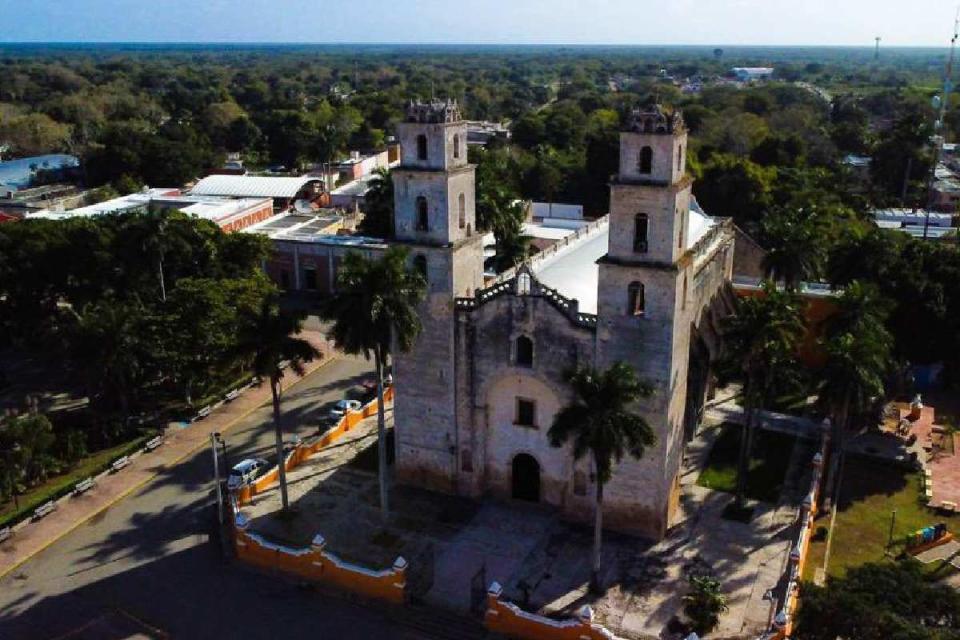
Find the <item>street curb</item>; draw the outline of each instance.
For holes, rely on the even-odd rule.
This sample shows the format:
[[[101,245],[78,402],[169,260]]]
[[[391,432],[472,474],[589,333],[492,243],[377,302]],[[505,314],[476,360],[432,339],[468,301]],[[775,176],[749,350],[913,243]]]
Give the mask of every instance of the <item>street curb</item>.
[[[160,472],[156,471],[139,483],[125,490],[108,502],[88,515],[80,519],[63,531],[44,543],[34,551],[7,569],[0,571],[0,579],[4,578],[28,561],[49,547],[53,544],[93,518],[110,508],[156,478]],[[333,361],[339,359],[341,353],[335,351],[336,356],[324,358],[315,369],[286,387],[287,391],[293,388],[305,379],[316,373]],[[201,448],[207,446],[208,442],[202,441],[196,446],[177,458],[164,465],[164,469],[178,464]],[[221,433],[225,433],[239,422],[261,408],[264,404],[257,404],[256,406],[236,418],[221,429]]]

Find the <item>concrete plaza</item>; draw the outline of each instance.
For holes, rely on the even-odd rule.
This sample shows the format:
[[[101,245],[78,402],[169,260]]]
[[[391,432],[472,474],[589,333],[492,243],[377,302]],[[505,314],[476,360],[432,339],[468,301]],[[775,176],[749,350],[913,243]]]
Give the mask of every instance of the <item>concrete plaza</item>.
[[[745,524],[720,517],[731,496],[694,485],[715,431],[707,430],[689,445],[684,483],[682,519],[658,545],[628,536],[605,533],[603,552],[603,596],[588,594],[592,537],[590,528],[563,522],[552,509],[525,503],[481,502],[404,487],[391,487],[391,516],[385,525],[379,510],[375,470],[376,418],[359,423],[349,435],[289,474],[290,497],[298,515],[291,518],[278,518],[279,498],[276,488],[259,495],[245,511],[253,518],[251,528],[278,541],[305,547],[317,532],[325,537],[328,551],[372,569],[388,567],[399,554],[409,562],[408,587],[411,599],[468,615],[477,603],[477,596],[492,580],[501,583],[508,598],[528,610],[563,617],[590,603],[600,623],[619,636],[630,638],[670,638],[671,623],[680,614],[690,572],[710,572],[721,580],[730,607],[713,636],[720,638],[751,637],[766,628],[777,604],[773,598],[786,565],[797,524],[797,507],[807,482],[811,445],[799,439],[795,445],[784,493],[778,504],[758,504],[752,522]]]

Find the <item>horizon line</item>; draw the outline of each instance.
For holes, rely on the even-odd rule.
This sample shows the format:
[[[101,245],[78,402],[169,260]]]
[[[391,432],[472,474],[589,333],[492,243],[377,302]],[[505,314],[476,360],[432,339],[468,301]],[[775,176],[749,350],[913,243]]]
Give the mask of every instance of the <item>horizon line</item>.
[[[235,48],[241,48],[247,46],[274,46],[283,47],[306,46],[406,46],[410,47],[425,46],[458,47],[470,46],[481,47],[615,47],[623,48],[664,47],[692,48],[697,47],[764,48],[842,48],[875,50],[875,44],[831,44],[823,43],[787,44],[765,43],[741,44],[733,43],[618,43],[522,42],[518,43],[486,41],[465,42],[435,41],[408,42],[400,41],[329,41],[325,42],[315,41],[259,41],[241,42],[225,40],[190,41],[116,40],[0,40],[0,45],[105,45],[168,46],[225,46]],[[898,49],[940,49],[949,50],[949,45],[913,44],[881,44],[881,50]]]

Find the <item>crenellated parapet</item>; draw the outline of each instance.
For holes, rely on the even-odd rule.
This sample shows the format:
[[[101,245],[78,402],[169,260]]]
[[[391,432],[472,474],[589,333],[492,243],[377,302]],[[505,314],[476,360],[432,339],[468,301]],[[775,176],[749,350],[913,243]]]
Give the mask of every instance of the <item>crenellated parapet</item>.
[[[545,285],[539,281],[526,265],[522,265],[512,278],[496,282],[490,286],[476,291],[474,297],[459,297],[455,299],[455,309],[459,312],[469,313],[496,299],[509,295],[522,296],[544,299],[576,325],[590,329],[596,329],[597,315],[579,312],[579,302],[563,295],[556,290]]]
[[[409,102],[405,114],[405,121],[409,123],[430,124],[440,124],[460,122],[462,117],[460,108],[456,100],[432,100],[428,102],[422,102],[418,100]]]

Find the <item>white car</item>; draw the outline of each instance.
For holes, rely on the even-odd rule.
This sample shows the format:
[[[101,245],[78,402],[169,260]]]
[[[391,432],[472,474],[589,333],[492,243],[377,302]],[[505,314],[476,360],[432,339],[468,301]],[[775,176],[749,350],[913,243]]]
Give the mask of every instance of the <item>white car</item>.
[[[330,417],[333,418],[338,419],[344,416],[349,411],[355,411],[360,409],[361,403],[357,400],[341,399],[343,400],[338,401],[334,407],[330,412]]]
[[[228,476],[227,485],[228,489],[233,490],[250,483],[262,474],[269,466],[268,460],[257,458],[255,459],[245,459],[235,465]]]

